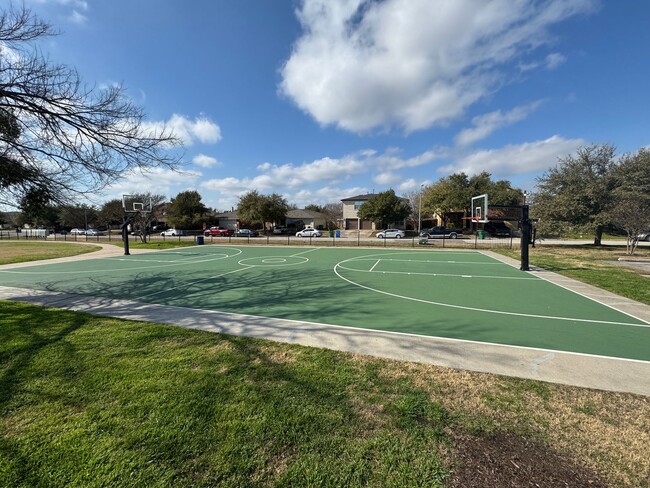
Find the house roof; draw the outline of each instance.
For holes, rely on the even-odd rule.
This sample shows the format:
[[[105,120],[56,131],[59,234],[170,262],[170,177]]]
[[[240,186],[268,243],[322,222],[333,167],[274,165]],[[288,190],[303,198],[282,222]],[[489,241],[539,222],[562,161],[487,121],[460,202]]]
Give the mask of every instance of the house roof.
[[[238,219],[238,216],[236,211],[229,211],[231,212],[227,212],[217,213],[215,216],[218,218],[231,219]]]
[[[294,209],[288,211],[286,215],[287,218],[298,219],[321,219],[325,218],[323,214],[319,212],[302,209]]]
[[[293,210],[289,210],[286,215],[287,218],[298,219],[325,219],[324,215],[318,212],[302,209],[295,209]],[[236,211],[230,211],[226,212],[218,213],[215,215],[217,218],[228,219],[232,219],[236,220],[239,218]]]
[[[342,199],[341,201],[343,202],[348,201],[363,201],[368,200],[377,195],[373,193],[369,194],[367,194],[359,195]]]

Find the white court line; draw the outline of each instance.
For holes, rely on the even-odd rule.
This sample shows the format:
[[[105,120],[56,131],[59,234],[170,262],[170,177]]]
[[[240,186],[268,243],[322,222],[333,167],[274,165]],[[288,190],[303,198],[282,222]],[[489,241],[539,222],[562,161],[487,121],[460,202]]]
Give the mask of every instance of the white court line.
[[[394,274],[439,277],[453,277],[472,278],[493,279],[522,280],[542,282],[534,277],[514,277],[494,276],[472,275],[458,274],[438,273],[416,272],[392,271],[373,271],[375,267],[379,262],[380,260],[377,261],[370,270],[356,269],[343,266],[338,266],[341,268],[353,272],[383,274]]]
[[[428,304],[457,309],[489,313],[501,315],[514,316],[573,322],[591,323],[630,326],[635,327],[650,328],[650,324],[645,323],[641,324],[635,324],[620,322],[574,318],[551,316],[502,311],[457,305],[421,299],[400,295],[377,289],[355,282],[341,275],[338,271],[339,267],[343,269],[341,263],[355,260],[355,258],[351,258],[336,264],[333,269],[334,273],[343,280],[353,285],[370,291],[397,298]]]
[[[49,274],[58,275],[76,274],[99,273],[105,273],[109,274],[124,271],[147,270],[154,271],[162,268],[189,264],[197,264],[235,257],[242,253],[241,249],[231,248],[240,251],[236,254],[230,255],[221,254],[205,259],[190,261],[186,260],[180,261],[163,261],[161,265],[157,266],[126,267],[122,268],[81,270],[73,271],[19,271],[11,269],[5,270],[0,270],[0,273],[5,273],[31,275],[45,275]],[[117,260],[124,261],[131,261],[131,259],[125,258],[99,258],[96,260],[113,261]],[[152,260],[137,260],[137,258],[133,261],[148,262],[152,262]],[[51,265],[57,265],[65,263],[51,263]],[[95,260],[90,260],[86,262],[91,262]]]
[[[297,256],[308,253],[313,252],[320,249],[321,248],[314,248],[309,250],[297,253],[295,253],[289,256],[292,257]]]
[[[504,263],[496,262],[483,262],[469,261],[429,260],[405,259],[382,258],[382,260],[400,262],[411,262],[422,263],[445,264],[462,264],[485,265],[490,265],[492,266],[497,265],[501,265]],[[369,260],[373,260],[371,259],[357,259],[360,261]]]
[[[578,291],[551,280],[552,279],[546,277],[543,273],[537,273],[532,275],[539,279],[582,297],[587,299],[623,314],[640,321],[650,326],[650,322],[635,316],[632,314],[619,309],[594,297],[582,293]],[[481,250],[480,252],[487,257],[511,267],[515,268],[516,266],[506,261],[501,261],[495,257],[485,254]],[[571,280],[576,281],[571,278],[555,273],[557,276]],[[589,285],[586,283],[579,282],[580,284],[597,287],[593,285]],[[535,273],[533,270],[526,273]],[[537,268],[543,270],[543,268]]]

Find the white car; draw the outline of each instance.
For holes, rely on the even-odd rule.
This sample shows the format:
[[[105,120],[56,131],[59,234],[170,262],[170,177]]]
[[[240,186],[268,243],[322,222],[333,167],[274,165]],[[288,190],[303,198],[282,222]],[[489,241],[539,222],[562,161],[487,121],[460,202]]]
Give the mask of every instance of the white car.
[[[377,233],[376,236],[378,238],[394,238],[399,239],[405,237],[405,232],[401,230],[397,229],[387,229],[385,230]]]
[[[184,231],[178,231],[174,228],[171,228],[161,232],[160,236],[177,236],[184,235]]]
[[[313,228],[306,228],[296,233],[296,237],[321,237],[321,231]]]
[[[85,233],[86,235],[91,236],[101,236],[104,234],[96,229],[87,229]]]
[[[70,234],[83,235],[87,234],[86,233],[86,231],[84,229],[74,228],[72,230],[71,228]]]

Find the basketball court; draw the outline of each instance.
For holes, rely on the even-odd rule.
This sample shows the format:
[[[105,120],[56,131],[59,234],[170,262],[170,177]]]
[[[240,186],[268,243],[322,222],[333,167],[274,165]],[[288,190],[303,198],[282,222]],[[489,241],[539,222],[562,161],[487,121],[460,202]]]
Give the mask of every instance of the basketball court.
[[[128,256],[0,269],[0,280],[4,286],[184,308],[189,315],[195,310],[206,310],[347,327],[585,354],[650,362],[650,325],[641,319],[555,285],[533,273],[524,272],[480,252],[467,251],[391,250],[317,248],[233,247],[222,245],[206,245]]]

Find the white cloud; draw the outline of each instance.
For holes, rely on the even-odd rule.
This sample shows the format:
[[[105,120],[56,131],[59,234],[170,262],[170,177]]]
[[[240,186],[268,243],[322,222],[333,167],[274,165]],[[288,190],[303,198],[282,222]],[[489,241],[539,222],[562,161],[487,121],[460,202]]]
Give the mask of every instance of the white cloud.
[[[505,82],[505,68],[508,63],[517,62],[523,55],[534,56],[548,41],[547,28],[574,15],[587,12],[596,7],[596,0],[441,0],[434,2],[430,0],[304,0],[297,14],[304,32],[294,45],[292,54],[282,68],[280,90],[322,125],[333,124],[350,131],[364,131],[379,127],[399,126],[410,132],[436,124],[444,124],[462,115],[465,109]],[[549,67],[561,62],[561,54],[555,53],[546,60]]]
[[[553,70],[557,68],[566,61],[567,57],[560,53],[551,53],[546,58],[546,69]]]
[[[86,23],[88,19],[87,17],[76,10],[73,10],[69,17],[69,20],[76,24],[82,25]]]
[[[448,174],[462,172],[471,175],[486,171],[498,177],[508,178],[517,175],[543,171],[555,165],[558,158],[574,152],[577,148],[587,143],[581,139],[565,139],[556,135],[545,140],[530,142],[517,145],[509,145],[498,149],[480,150],[459,158],[451,164],[438,168],[439,173]]]
[[[500,111],[493,112],[475,117],[471,120],[474,127],[462,130],[455,138],[456,144],[460,146],[466,146],[474,143],[487,137],[496,130],[524,119],[542,103],[542,101],[537,101],[527,105],[518,107],[504,113]]]
[[[145,131],[160,133],[165,129],[172,132],[174,136],[180,139],[184,145],[188,146],[193,144],[197,141],[203,143],[217,143],[222,139],[220,127],[207,117],[202,115],[192,120],[182,115],[175,114],[167,121],[162,121],[146,122],[142,124]]]
[[[206,168],[210,168],[218,166],[221,166],[221,163],[215,158],[202,154],[197,154],[192,160],[193,163],[199,166]]]
[[[389,171],[384,171],[386,172],[381,172],[375,175],[373,179],[374,182],[380,185],[387,186],[391,186],[398,183],[403,179],[399,175],[393,172]]]
[[[194,188],[195,184],[202,176],[200,172],[179,172],[161,168],[154,168],[149,171],[143,173],[136,170],[126,174],[119,180],[105,189],[103,193],[106,195],[107,199],[120,198],[125,194],[131,194],[146,191],[156,194],[162,194],[172,198],[181,191]]]
[[[285,195],[288,201],[295,204],[300,207],[312,204],[324,205],[328,203],[340,202],[342,199],[361,194],[366,194],[370,191],[364,187],[335,188],[327,186],[313,190],[304,189],[294,193],[290,193]]]

